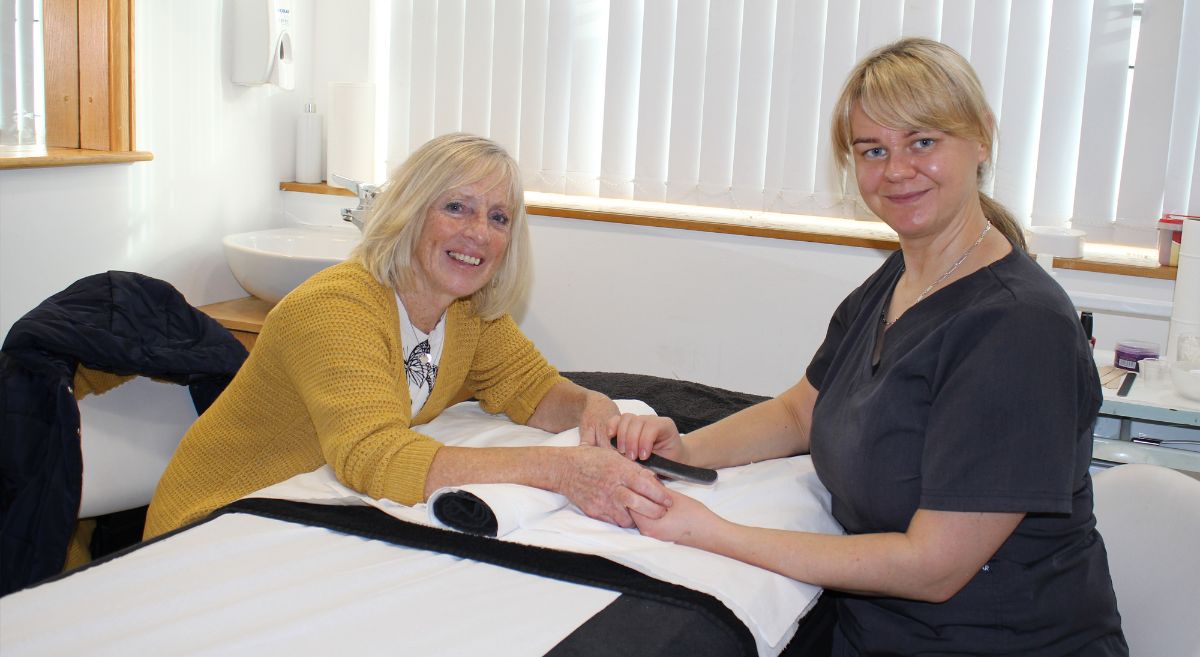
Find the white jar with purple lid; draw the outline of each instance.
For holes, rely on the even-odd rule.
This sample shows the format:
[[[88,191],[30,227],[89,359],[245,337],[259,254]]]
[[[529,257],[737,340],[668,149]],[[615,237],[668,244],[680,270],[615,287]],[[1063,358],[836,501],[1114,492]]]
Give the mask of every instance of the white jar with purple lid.
[[[1117,342],[1115,349],[1114,366],[1131,371],[1139,371],[1139,361],[1145,358],[1158,358],[1160,346],[1156,343],[1137,340],[1123,340]]]

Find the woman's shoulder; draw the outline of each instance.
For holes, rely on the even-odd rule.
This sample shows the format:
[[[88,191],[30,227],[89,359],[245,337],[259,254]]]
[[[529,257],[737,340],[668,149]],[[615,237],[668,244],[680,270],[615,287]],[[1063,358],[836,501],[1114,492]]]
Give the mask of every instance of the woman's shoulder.
[[[475,305],[468,297],[453,302],[447,312],[447,323],[462,327],[469,327],[473,330],[480,332],[509,331],[519,331],[516,321],[508,312],[497,317],[488,319],[484,318],[479,314]]]
[[[1025,251],[1015,248],[1009,254],[987,267],[995,286],[989,302],[1012,309],[1016,312],[1026,312],[1031,314],[1070,317],[1074,316],[1074,306],[1069,296],[1057,281],[1047,272]]]
[[[391,288],[380,283],[358,262],[350,260],[329,267],[315,274],[285,296],[269,314],[268,319],[272,316],[286,316],[310,321],[319,314],[355,311],[360,312],[386,312],[395,306],[389,301],[395,296]]]
[[[349,294],[355,294],[371,297],[383,298],[392,293],[390,288],[380,282],[357,261],[347,260],[317,272],[281,300],[280,304],[294,304],[330,296],[341,296]]]
[[[1061,286],[1024,251],[1016,250],[986,267],[954,298],[946,326],[950,334],[964,336],[968,340],[979,340],[982,336],[999,343],[1018,345],[1026,340],[1053,343],[1063,346],[1077,343],[1084,344],[1081,324],[1073,303]]]
[[[373,275],[357,260],[351,259],[330,266],[318,272],[295,289],[300,290],[315,288],[346,287],[383,288],[387,287],[375,279]]]

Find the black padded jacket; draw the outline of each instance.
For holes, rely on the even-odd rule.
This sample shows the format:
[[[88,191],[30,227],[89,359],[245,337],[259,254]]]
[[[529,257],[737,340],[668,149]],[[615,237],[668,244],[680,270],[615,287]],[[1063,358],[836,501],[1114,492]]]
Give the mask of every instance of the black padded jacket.
[[[12,326],[0,350],[0,595],[18,590],[62,571],[80,503],[83,465],[80,444],[80,414],[72,389],[77,366],[120,375],[142,375],[188,386],[197,412],[201,413],[215,400],[247,357],[247,351],[223,326],[193,307],[169,283],[136,273],[112,271],[85,277],[44,301]]]

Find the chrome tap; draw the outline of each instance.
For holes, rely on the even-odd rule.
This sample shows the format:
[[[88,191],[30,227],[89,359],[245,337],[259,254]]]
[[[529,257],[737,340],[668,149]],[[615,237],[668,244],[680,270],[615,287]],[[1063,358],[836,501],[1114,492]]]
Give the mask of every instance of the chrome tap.
[[[364,226],[364,222],[373,203],[380,190],[379,186],[368,184],[343,177],[332,173],[330,183],[354,191],[358,199],[358,208],[342,208],[341,215],[343,220],[351,223],[362,232]]]

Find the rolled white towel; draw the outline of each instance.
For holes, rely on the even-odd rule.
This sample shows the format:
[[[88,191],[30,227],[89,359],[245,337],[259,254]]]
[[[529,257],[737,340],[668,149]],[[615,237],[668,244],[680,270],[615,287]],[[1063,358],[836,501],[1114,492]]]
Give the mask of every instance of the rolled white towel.
[[[430,523],[439,527],[488,536],[502,537],[519,528],[528,527],[569,504],[566,497],[558,493],[516,484],[469,484],[456,487],[444,487],[434,492],[430,497],[427,505]]]

